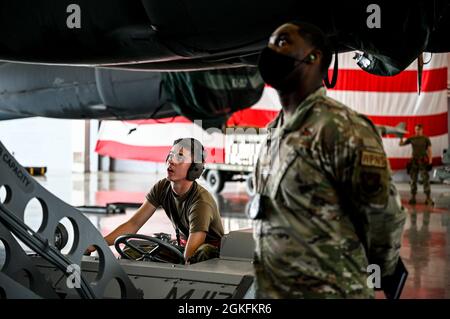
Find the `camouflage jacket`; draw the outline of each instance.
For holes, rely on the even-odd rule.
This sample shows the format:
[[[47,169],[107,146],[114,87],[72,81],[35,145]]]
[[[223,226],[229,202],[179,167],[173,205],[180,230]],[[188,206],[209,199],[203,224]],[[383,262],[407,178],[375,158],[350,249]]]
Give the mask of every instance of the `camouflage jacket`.
[[[258,296],[262,298],[320,297],[373,297],[373,290],[366,285],[368,263],[379,264],[383,276],[392,273],[398,260],[405,213],[396,190],[391,181],[389,164],[379,135],[370,120],[327,96],[324,88],[320,88],[301,103],[292,116],[284,122],[282,113],[269,125],[267,139],[262,145],[255,171],[256,191],[262,195],[261,205],[265,216],[254,224],[254,235],[256,243],[255,264]]]

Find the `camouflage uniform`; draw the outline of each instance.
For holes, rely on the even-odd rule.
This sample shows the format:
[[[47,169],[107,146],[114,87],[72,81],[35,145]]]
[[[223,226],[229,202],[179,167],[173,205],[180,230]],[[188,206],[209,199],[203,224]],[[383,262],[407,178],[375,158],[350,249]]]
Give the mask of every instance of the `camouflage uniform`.
[[[404,145],[412,144],[413,153],[411,160],[409,164],[409,173],[411,179],[410,183],[411,189],[411,193],[413,197],[417,194],[417,180],[420,173],[423,184],[424,193],[429,197],[431,192],[428,169],[428,157],[427,150],[431,143],[430,139],[426,136],[414,136],[407,139],[403,144]]]
[[[192,264],[204,261],[215,258],[219,258],[220,254],[219,249],[216,247],[210,244],[205,243],[200,246],[189,259],[190,264]]]
[[[257,298],[372,298],[374,293],[366,284],[368,275],[366,271],[368,263],[380,264],[382,275],[392,274],[397,262],[405,215],[395,188],[391,183],[389,166],[383,148],[381,139],[372,123],[366,118],[327,96],[324,88],[320,88],[299,105],[294,114],[288,120],[283,120],[283,111],[269,126],[269,134],[262,146],[255,172],[256,189],[262,197],[261,206],[265,216],[254,224],[254,235],[256,243],[255,256],[256,291]]]

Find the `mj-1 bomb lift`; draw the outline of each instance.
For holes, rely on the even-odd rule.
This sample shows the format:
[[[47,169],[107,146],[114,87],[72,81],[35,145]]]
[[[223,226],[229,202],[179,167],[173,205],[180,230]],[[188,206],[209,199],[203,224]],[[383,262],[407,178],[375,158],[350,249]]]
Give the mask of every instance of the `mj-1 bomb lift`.
[[[59,199],[44,188],[28,173],[0,143],[0,187],[7,193],[2,198],[0,205],[0,240],[4,247],[3,263],[0,263],[0,298],[130,298],[252,298],[253,268],[252,264],[254,245],[251,230],[230,232],[222,240],[221,257],[190,265],[119,259],[115,257],[100,233],[80,211]],[[25,210],[28,203],[35,198],[41,203],[43,215],[42,223],[37,231],[33,231],[24,221]],[[61,252],[68,239],[67,233],[60,221],[67,217],[73,226],[74,235],[70,250],[66,255]],[[91,245],[97,248],[98,256],[84,256],[85,249]],[[22,247],[20,242],[26,245],[32,253]]]

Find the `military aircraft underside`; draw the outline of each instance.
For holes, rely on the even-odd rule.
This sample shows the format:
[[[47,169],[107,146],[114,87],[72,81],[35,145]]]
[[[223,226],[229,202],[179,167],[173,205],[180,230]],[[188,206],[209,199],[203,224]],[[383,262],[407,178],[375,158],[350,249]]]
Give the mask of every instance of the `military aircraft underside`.
[[[449,29],[450,13],[448,1],[442,0],[408,2],[408,6],[392,1],[336,1],[328,3],[292,0],[270,1],[251,0],[239,1],[178,0],[128,0],[68,1],[64,0],[44,1],[6,1],[0,1],[0,60],[34,63],[99,66],[145,70],[187,70],[234,66],[255,65],[259,52],[265,45],[272,31],[282,23],[292,20],[301,20],[316,24],[329,36],[335,51],[342,52],[354,50],[364,51],[372,64],[366,68],[369,72],[381,75],[393,75],[404,69],[422,52],[448,52],[450,48],[445,31]]]

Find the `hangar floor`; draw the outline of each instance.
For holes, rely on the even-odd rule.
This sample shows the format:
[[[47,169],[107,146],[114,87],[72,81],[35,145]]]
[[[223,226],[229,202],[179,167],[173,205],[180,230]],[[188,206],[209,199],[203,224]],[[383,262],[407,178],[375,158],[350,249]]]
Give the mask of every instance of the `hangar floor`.
[[[409,277],[401,298],[450,298],[450,186],[433,184],[431,189],[435,205],[432,209],[423,205],[424,198],[422,193],[418,198],[418,205],[412,207],[407,204],[409,197],[409,185],[405,183],[397,185],[402,196],[402,200],[408,210],[408,215],[404,233],[401,255],[409,271]],[[142,202],[146,193],[155,182],[164,176],[155,174],[127,173],[100,173],[96,174],[50,174],[45,177],[39,177],[38,181],[60,198],[75,206],[84,205],[104,205],[110,202]],[[222,193],[216,197],[223,217],[225,232],[251,227],[251,222],[246,219],[243,212],[248,199],[242,183],[228,183]],[[87,215],[96,227],[105,235],[125,221],[133,214],[135,210],[129,209],[126,214],[116,215]],[[148,223],[139,232],[150,235],[157,232],[164,232],[174,234],[171,224],[162,210],[158,210]],[[30,208],[26,215],[27,222],[31,227],[38,217],[34,209]],[[381,293],[376,296],[382,298]]]

